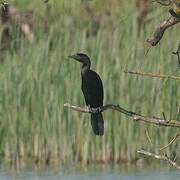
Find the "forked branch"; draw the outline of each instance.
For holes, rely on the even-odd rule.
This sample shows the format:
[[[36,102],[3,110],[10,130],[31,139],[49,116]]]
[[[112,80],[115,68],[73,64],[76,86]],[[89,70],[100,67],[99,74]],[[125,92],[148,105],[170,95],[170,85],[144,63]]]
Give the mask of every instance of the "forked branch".
[[[147,156],[152,157],[156,159],[162,160],[167,162],[174,167],[179,170],[180,170],[180,166],[173,160],[170,159],[167,155],[168,154],[162,155],[153,153],[143,150],[138,150],[137,152],[140,154]]]

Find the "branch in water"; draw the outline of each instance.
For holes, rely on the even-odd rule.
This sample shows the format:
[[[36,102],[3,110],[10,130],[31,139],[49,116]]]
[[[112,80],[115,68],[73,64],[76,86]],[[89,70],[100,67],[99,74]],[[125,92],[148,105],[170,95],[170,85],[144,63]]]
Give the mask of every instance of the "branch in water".
[[[134,112],[126,110],[118,105],[108,104],[101,107],[96,110],[102,112],[104,111],[110,109],[117,111],[126,115],[130,117],[134,120],[157,125],[159,126],[176,127],[180,128],[180,121],[164,119],[156,117],[149,117],[143,116]],[[86,107],[85,108],[79,107],[66,103],[64,106],[79,112],[85,113],[95,113],[93,109],[93,111],[90,108]]]
[[[161,40],[166,29],[180,22],[180,18],[176,18],[176,17],[171,16],[166,20],[164,21],[156,28],[152,38],[147,39],[147,42],[152,46],[156,46],[160,41]]]
[[[162,155],[153,153],[143,150],[138,150],[137,152],[140,154],[142,154],[146,156],[152,157],[157,159],[166,161],[167,162],[174,167],[179,170],[180,170],[180,166],[179,165],[178,166],[176,162],[172,160],[166,155]]]

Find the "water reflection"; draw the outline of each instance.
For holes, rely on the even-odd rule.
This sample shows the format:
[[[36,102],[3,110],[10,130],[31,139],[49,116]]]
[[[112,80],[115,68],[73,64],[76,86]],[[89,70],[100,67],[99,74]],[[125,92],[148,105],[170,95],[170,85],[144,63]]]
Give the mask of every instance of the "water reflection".
[[[102,166],[99,165],[95,166],[89,166],[85,168],[81,166],[75,166],[59,168],[59,167],[53,168],[55,167],[44,167],[39,168],[27,167],[28,168],[22,170],[18,173],[14,171],[12,171],[8,169],[1,168],[0,175],[0,180],[22,179],[27,180],[62,180],[113,180],[119,179],[126,180],[179,180],[180,178],[180,171],[172,169],[166,166],[162,168],[162,164],[157,167],[157,165],[149,166],[126,165],[118,166]]]

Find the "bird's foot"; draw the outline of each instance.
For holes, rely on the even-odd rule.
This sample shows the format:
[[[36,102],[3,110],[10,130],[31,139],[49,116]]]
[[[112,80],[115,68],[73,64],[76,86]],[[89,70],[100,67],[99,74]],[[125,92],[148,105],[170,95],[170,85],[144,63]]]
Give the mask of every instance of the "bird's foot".
[[[100,113],[101,111],[101,107],[95,108],[91,108],[93,107],[88,106],[89,110],[89,112],[93,114]]]

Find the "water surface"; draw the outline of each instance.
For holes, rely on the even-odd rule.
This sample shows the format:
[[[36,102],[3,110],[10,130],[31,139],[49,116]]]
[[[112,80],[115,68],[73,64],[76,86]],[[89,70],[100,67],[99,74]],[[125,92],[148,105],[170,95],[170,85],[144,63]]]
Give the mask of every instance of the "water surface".
[[[167,167],[169,166],[162,167],[162,165],[157,167],[158,166],[135,166],[128,165],[124,166],[99,166],[77,167],[71,166],[73,167],[58,167],[54,168],[50,167],[39,168],[35,167],[30,167],[25,169],[21,169],[19,172],[5,168],[1,168],[0,173],[0,180],[9,180],[13,179],[24,180],[120,180],[157,180],[180,180],[180,171]]]

